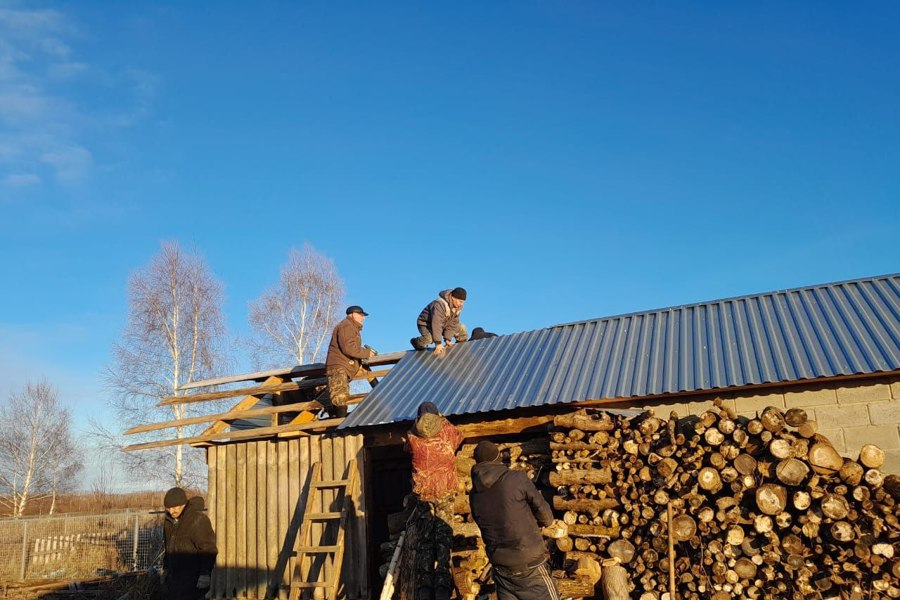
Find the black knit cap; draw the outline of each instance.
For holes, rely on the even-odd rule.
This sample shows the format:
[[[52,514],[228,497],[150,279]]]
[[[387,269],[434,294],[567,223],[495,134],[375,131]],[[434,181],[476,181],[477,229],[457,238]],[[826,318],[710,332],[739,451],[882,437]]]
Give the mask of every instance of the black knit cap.
[[[166,492],[164,499],[164,508],[170,508],[185,505],[187,504],[187,498],[185,490],[179,487],[173,487]]]
[[[474,452],[474,458],[476,463],[493,462],[497,461],[499,459],[500,453],[498,446],[492,442],[485,440],[483,440],[476,445]]]
[[[422,402],[418,408],[417,412],[417,416],[420,417],[424,414],[429,413],[439,415],[439,411],[437,407],[434,403],[430,402]]]
[[[451,292],[451,296],[457,299],[465,301],[467,297],[467,293],[465,289],[461,287],[455,287]]]

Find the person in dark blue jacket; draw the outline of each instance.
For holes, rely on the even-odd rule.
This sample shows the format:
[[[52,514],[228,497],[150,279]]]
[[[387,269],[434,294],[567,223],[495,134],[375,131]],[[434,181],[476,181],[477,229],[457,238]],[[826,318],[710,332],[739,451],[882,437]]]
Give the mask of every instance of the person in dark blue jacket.
[[[550,506],[524,472],[510,470],[501,462],[499,448],[490,441],[481,441],[476,447],[474,453],[476,464],[472,469],[473,488],[470,494],[470,504],[473,517],[480,530],[493,571],[499,600],[560,600],[547,565],[548,553],[541,532],[541,527],[548,527],[555,522]]]

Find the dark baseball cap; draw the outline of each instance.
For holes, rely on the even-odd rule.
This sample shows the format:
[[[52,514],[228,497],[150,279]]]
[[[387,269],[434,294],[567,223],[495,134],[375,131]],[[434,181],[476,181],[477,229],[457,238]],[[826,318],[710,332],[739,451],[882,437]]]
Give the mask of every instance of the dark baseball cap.
[[[346,310],[346,314],[349,315],[354,313],[358,313],[368,317],[368,313],[365,312],[361,306],[355,305],[351,305]]]

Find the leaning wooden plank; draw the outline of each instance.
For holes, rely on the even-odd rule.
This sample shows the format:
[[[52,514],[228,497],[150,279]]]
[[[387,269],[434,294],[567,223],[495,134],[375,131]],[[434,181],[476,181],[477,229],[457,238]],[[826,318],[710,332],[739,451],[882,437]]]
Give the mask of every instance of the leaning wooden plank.
[[[133,434],[182,426],[220,421],[249,418],[287,412],[301,412],[321,409],[323,405],[314,401],[310,401],[270,407],[255,408],[246,410],[231,410],[226,413],[214,414],[139,426],[127,430],[124,434]]]
[[[122,449],[126,451],[131,451],[147,449],[214,440],[232,440],[254,438],[268,436],[288,431],[299,431],[322,430],[335,427],[344,421],[342,417],[292,425],[282,425],[274,427],[257,428],[246,430],[224,432],[210,435],[166,440],[130,445]]]
[[[318,370],[324,371],[324,363],[313,363],[313,364],[279,368],[265,371],[214,378],[193,382],[183,385],[178,389],[182,390],[247,381],[261,381],[271,376],[276,376],[290,378],[305,376]],[[405,356],[412,351],[403,351],[399,352],[381,354],[367,361],[371,367],[398,363]]]

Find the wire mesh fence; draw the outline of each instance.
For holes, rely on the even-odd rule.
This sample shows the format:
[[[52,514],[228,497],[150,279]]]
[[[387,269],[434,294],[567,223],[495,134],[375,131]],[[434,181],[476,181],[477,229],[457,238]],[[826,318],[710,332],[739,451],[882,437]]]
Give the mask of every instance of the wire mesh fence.
[[[0,520],[0,581],[46,578],[86,578],[146,569],[160,558],[163,548],[163,514],[146,512],[121,512],[97,515],[65,515],[50,517]]]

